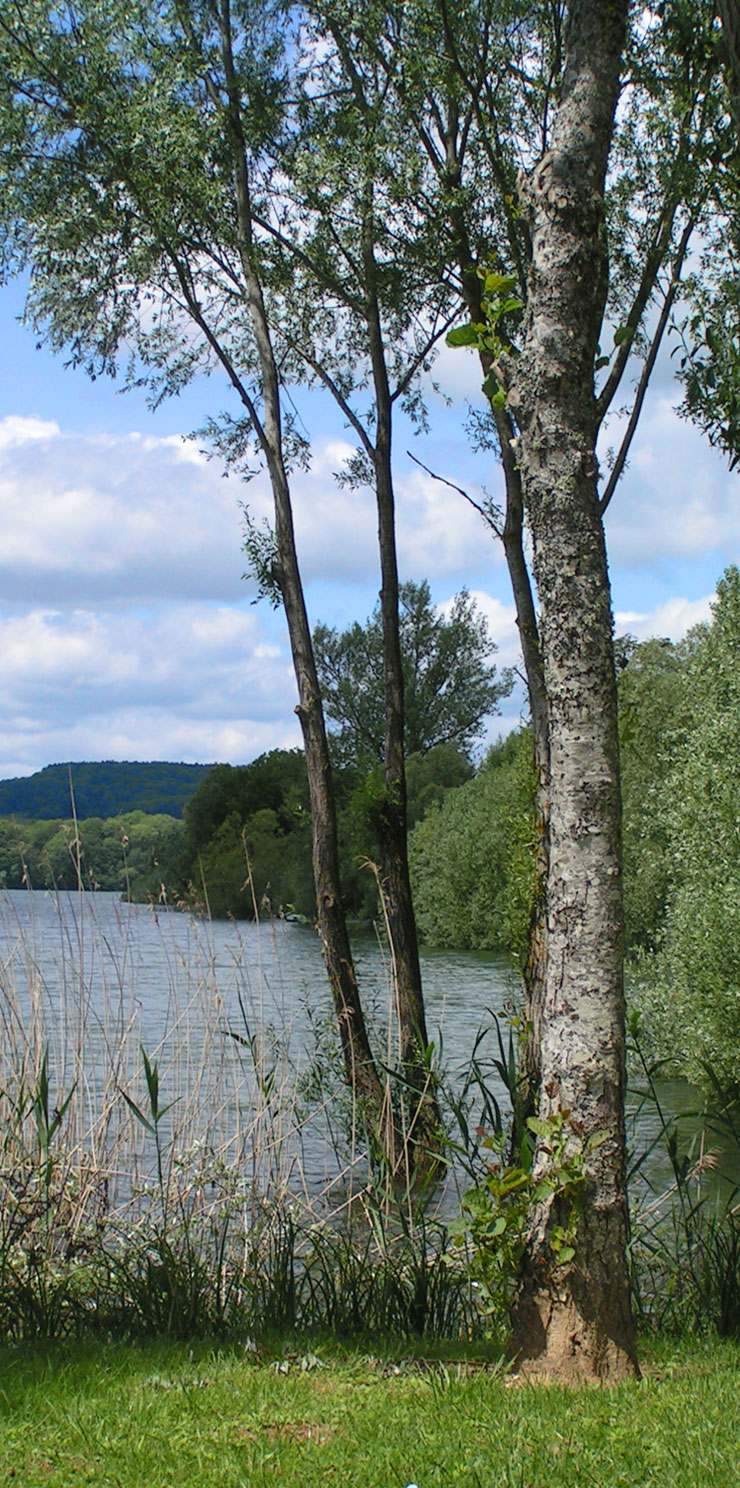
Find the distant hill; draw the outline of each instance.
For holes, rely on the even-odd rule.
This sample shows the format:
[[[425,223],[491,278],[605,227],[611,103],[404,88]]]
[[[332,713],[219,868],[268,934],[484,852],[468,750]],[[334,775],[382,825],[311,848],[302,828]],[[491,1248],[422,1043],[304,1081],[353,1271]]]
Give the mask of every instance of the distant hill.
[[[13,816],[37,820],[67,819],[71,816],[70,791],[70,771],[77,818],[99,817],[107,818],[138,810],[150,814],[164,813],[177,817],[181,816],[185,805],[212,766],[208,765],[161,762],[127,762],[105,761],[53,764],[28,777],[0,781],[0,816]]]

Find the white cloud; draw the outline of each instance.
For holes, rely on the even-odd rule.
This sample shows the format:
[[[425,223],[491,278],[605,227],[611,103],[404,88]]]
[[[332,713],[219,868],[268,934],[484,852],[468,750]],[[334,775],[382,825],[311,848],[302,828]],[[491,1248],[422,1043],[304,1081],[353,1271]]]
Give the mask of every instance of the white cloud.
[[[453,573],[468,572],[480,573],[482,559],[484,568],[503,569],[504,557],[501,545],[485,525],[481,516],[458,492],[418,471],[398,481],[398,541],[399,563],[402,572],[434,579]],[[474,482],[470,482],[470,495],[477,501],[482,500],[482,492]]]
[[[34,767],[55,758],[186,758],[244,760],[280,742],[298,743],[299,731],[294,716],[295,682],[280,634],[270,635],[254,613],[235,608],[190,604],[127,617],[124,625],[116,613],[33,611],[26,615],[0,618],[0,701],[4,722],[0,776]]]
[[[615,615],[615,629],[617,634],[630,633],[640,641],[654,637],[667,638],[673,641],[680,640],[695,625],[710,619],[712,603],[716,596],[712,594],[695,601],[677,597],[664,602],[650,612],[628,611],[618,611]]]
[[[24,417],[11,415],[0,420],[0,450],[7,449],[36,440],[46,440],[59,436],[60,432],[59,425],[53,421],[46,421],[33,417]]]
[[[241,598],[243,564],[239,485],[221,479],[216,465],[207,463],[194,445],[175,438],[145,438],[137,434],[87,437],[62,434],[56,424],[29,419],[8,418],[0,421],[0,516],[4,538],[0,553],[0,587],[5,600],[48,603],[108,603],[158,597]]]
[[[442,398],[458,403],[468,401],[473,407],[484,406],[482,390],[483,376],[477,351],[471,348],[452,348],[443,342],[440,346],[428,382],[429,387],[428,396],[435,397],[430,384],[436,385]]]
[[[242,499],[258,521],[272,514],[271,491],[264,473],[248,484],[222,479],[218,461],[209,462],[194,442],[140,433],[85,435],[65,433],[51,418],[10,416],[0,421],[0,596],[0,700],[4,721],[0,775],[25,772],[52,759],[118,757],[247,759],[266,748],[300,741],[294,713],[295,686],[280,618],[248,606],[255,584],[244,584]],[[672,592],[688,594],[652,608],[655,573],[668,558],[683,572],[702,554],[713,564],[700,583],[705,590],[740,541],[738,479],[709,451],[702,437],[673,414],[670,389],[662,389],[645,411],[632,459],[609,513],[609,557],[628,603],[617,617],[617,630],[677,637],[709,612],[709,601],[677,579]],[[498,645],[498,667],[518,664],[518,639],[502,548],[462,496],[420,471],[403,466],[403,435],[398,433],[397,538],[401,576],[431,579],[436,594],[451,595],[467,580]],[[345,612],[369,613],[378,584],[377,517],[373,491],[340,488],[334,474],[353,450],[352,437],[327,431],[315,444],[312,468],[292,477],[299,558],[314,620],[329,611],[341,584]],[[479,477],[497,479],[495,459],[470,455],[457,416],[438,410],[427,462],[480,498]],[[474,357],[444,349],[437,369],[453,397],[479,400],[479,370]],[[518,720],[518,694],[490,729],[493,736]],[[625,570],[641,574],[626,588]]]
[[[710,449],[701,431],[677,416],[669,395],[654,398],[643,414],[627,470],[618,487],[607,515],[610,562],[634,568],[651,567],[662,558],[694,558],[735,546],[740,539],[740,477],[729,471],[726,460]]]

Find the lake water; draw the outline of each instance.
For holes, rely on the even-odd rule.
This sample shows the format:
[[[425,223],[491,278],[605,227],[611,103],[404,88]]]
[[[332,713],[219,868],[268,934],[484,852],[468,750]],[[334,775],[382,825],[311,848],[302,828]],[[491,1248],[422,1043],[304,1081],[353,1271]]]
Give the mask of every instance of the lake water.
[[[260,924],[198,920],[190,915],[120,902],[116,895],[3,891],[0,895],[0,1020],[3,1026],[3,1079],[25,1058],[31,1071],[48,1044],[57,1102],[77,1082],[68,1117],[79,1141],[117,1143],[131,1115],[120,1094],[124,1090],[150,1116],[140,1047],[159,1065],[161,1105],[172,1104],[160,1130],[191,1149],[200,1144],[269,1171],[276,1180],[301,1183],[309,1193],[345,1180],[353,1165],[346,1107],[333,1053],[332,1007],[317,936],[310,929],[291,923]],[[490,1062],[498,1052],[493,1016],[506,1020],[519,997],[517,975],[503,958],[482,954],[426,951],[421,955],[429,1033],[451,1089],[459,1089],[481,1028],[490,1029],[477,1052],[492,1092],[504,1107],[507,1099]],[[381,946],[368,936],[357,941],[356,954],[362,997],[389,1065],[394,1063],[393,1041],[388,1039],[389,967]],[[681,1081],[661,1084],[663,1106],[670,1115],[696,1105],[694,1095]],[[637,1148],[649,1146],[660,1124],[654,1108],[639,1111]],[[668,1182],[669,1171],[657,1149],[648,1162],[654,1177]],[[143,1155],[147,1138],[140,1122]]]

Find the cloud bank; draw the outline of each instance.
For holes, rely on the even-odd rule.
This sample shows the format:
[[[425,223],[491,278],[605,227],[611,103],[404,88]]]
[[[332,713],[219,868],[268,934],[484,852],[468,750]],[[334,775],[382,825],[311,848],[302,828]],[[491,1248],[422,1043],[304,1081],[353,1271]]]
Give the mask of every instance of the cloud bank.
[[[225,478],[192,441],[131,432],[79,435],[46,418],[10,416],[0,420],[0,596],[0,698],[4,719],[0,777],[30,772],[48,761],[105,757],[243,761],[266,749],[299,743],[293,676],[282,617],[264,605],[254,609],[255,583],[245,578],[243,501],[258,522],[271,516],[270,487],[262,474],[247,484]],[[609,513],[611,566],[620,579],[619,630],[676,637],[708,613],[709,598],[690,595],[645,604],[653,572],[672,557],[694,561],[701,553],[713,554],[715,578],[740,541],[740,512],[736,481],[692,429],[677,420],[665,395],[648,408],[630,466]],[[403,578],[428,578],[442,606],[466,583],[470,587],[499,646],[498,665],[516,665],[519,647],[503,553],[469,503],[406,460],[399,435],[397,491],[399,567]],[[338,623],[368,615],[378,589],[377,520],[371,491],[343,489],[334,477],[352,449],[345,436],[327,435],[316,444],[311,470],[296,473],[293,484],[297,538],[312,618]],[[498,482],[494,461],[472,456],[450,411],[440,413],[429,452],[419,444],[421,459],[480,499],[483,481]],[[456,356],[443,364],[445,378],[471,383],[472,370]],[[490,733],[517,722],[522,700],[514,697]],[[643,588],[627,593],[621,579],[642,572]]]

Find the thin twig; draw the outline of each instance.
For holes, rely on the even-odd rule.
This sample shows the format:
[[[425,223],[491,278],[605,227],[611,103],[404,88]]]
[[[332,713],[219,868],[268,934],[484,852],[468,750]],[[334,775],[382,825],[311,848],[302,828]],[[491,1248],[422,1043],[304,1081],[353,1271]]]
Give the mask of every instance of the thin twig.
[[[409,450],[407,450],[408,457],[433,479],[453,490],[462,496],[479,514],[500,540],[502,537],[502,531],[497,522],[490,507],[478,502],[462,487],[433,471]]]

